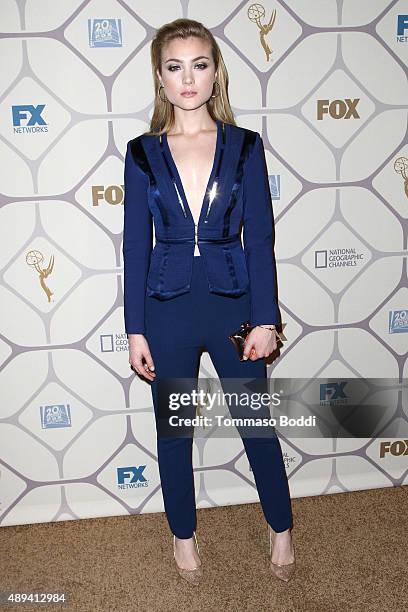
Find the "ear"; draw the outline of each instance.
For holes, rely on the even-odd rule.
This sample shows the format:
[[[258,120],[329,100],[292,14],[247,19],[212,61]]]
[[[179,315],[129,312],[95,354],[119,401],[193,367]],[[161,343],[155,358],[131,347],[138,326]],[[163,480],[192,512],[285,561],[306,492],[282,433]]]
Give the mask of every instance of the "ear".
[[[158,79],[161,85],[161,78],[160,74],[158,70],[156,70],[156,74]]]

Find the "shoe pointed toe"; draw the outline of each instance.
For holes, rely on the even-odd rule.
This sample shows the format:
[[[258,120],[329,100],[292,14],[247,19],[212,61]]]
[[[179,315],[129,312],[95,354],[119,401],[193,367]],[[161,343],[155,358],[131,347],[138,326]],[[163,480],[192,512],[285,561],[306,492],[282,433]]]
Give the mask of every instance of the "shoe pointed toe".
[[[276,535],[274,531],[269,524],[268,526],[269,546],[270,568],[274,576],[279,579],[283,581],[288,582],[294,574],[296,565],[296,560],[293,561],[287,564],[281,564],[272,562],[273,547],[272,534]]]
[[[203,570],[202,563],[194,568],[189,569],[181,568],[177,563],[175,556],[175,535],[173,541],[173,556],[177,571],[182,578],[192,585],[198,585],[203,577]],[[199,549],[195,531],[193,533],[198,554],[199,554]]]
[[[273,574],[279,579],[283,581],[288,582],[293,575],[295,570],[295,562],[288,564],[277,564],[270,561],[270,567]]]
[[[188,582],[193,585],[198,585],[201,581],[203,577],[203,570],[201,566],[189,570],[181,568],[176,563],[176,567],[179,574],[182,578]]]

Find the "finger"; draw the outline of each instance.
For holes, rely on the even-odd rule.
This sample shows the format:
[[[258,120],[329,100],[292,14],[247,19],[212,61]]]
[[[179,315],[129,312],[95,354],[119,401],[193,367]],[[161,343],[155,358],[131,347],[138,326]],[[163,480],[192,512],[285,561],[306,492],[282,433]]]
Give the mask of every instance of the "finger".
[[[142,356],[141,354],[137,356],[136,356],[133,363],[135,368],[137,372],[140,376],[144,376],[148,378],[151,380],[150,374],[148,372],[144,367],[144,365],[142,361]]]
[[[156,377],[156,373],[153,371],[154,369],[154,364],[152,359],[150,353],[146,352],[148,353],[144,353],[143,371],[143,375],[149,380],[152,381]],[[150,368],[153,368],[153,370],[150,370]]]
[[[146,350],[144,355],[146,363],[145,362],[145,367],[149,369],[150,371],[154,371],[155,369],[154,363],[151,355],[150,351]]]
[[[154,380],[156,376],[155,372],[149,369],[149,365],[154,368],[153,360],[150,353],[147,348],[141,353],[140,357],[140,361],[138,367],[140,374],[146,378],[150,381]]]
[[[248,345],[249,346],[244,346],[243,357],[244,360],[249,359],[252,352],[252,346]]]
[[[147,379],[151,381],[155,379],[156,375],[156,373],[150,371],[147,364],[144,364],[144,369],[143,374]]]
[[[136,374],[137,374],[141,377],[146,379],[150,381],[153,381],[155,377],[155,373],[152,373],[143,365],[138,367],[137,366],[133,366],[133,368]]]

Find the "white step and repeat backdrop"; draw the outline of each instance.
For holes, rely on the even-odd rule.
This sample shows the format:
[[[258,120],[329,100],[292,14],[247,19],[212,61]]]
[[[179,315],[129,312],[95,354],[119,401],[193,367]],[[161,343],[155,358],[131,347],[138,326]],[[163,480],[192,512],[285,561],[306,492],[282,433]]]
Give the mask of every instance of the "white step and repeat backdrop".
[[[260,132],[265,145],[276,224],[276,247],[280,305],[288,340],[267,372],[272,377],[390,377],[401,381],[407,377],[408,316],[407,261],[408,200],[407,94],[408,2],[385,0],[288,0],[255,3],[232,0],[96,0],[2,0],[0,10],[0,163],[1,167],[0,222],[1,317],[0,326],[0,525],[7,525],[163,511],[156,453],[155,429],[150,387],[130,371],[123,317],[123,165],[126,142],[147,128],[153,101],[148,47],[157,27],[182,15],[201,21],[214,32],[229,70],[231,102],[238,124]],[[388,428],[378,439],[281,439],[292,497],[407,484],[407,409],[400,389],[389,395],[403,436],[391,439]],[[197,508],[259,501],[252,474],[240,438],[227,440],[197,438],[194,449]],[[210,357],[203,353],[199,376],[217,377]]]

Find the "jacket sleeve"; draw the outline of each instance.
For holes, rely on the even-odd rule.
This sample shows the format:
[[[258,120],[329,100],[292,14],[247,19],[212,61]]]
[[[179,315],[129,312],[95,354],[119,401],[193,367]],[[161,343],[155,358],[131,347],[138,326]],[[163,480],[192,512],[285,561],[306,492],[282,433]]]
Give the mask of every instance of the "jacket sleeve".
[[[251,325],[268,324],[281,324],[281,317],[278,305],[276,283],[276,265],[274,253],[274,219],[269,184],[267,167],[263,142],[261,136],[256,132],[255,142],[244,167],[243,192],[243,242],[250,283],[251,303]]]
[[[125,330],[127,334],[145,334],[145,322],[144,318],[145,308],[146,282],[152,247],[152,218],[148,204],[148,196],[149,178],[136,163],[132,155],[129,140],[125,157],[124,182],[125,193],[124,198],[123,254],[124,270],[124,308]]]

